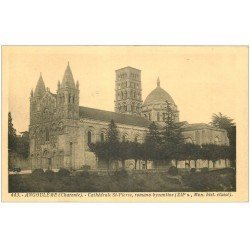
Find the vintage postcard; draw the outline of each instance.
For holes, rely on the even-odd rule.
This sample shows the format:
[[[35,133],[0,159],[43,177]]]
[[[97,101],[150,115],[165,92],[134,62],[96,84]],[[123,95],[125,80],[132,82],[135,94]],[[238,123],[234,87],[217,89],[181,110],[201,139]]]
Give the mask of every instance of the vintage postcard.
[[[69,201],[74,202],[244,202],[248,200],[248,46],[2,46],[2,201],[15,202]]]

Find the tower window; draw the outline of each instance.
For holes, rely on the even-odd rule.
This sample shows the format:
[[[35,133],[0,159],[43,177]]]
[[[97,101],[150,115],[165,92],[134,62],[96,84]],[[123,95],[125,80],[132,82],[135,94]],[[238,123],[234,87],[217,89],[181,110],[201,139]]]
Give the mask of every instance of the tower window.
[[[91,131],[88,131],[88,143],[89,145],[92,141],[92,135]]]
[[[151,120],[151,113],[149,113],[149,120]]]
[[[157,112],[157,121],[160,121],[160,114],[161,113]]]
[[[104,142],[104,133],[102,132],[100,136],[101,142]]]
[[[48,141],[49,141],[49,129],[47,127],[45,130],[45,140]]]
[[[74,143],[70,142],[70,155],[72,155],[73,149],[73,144]]]

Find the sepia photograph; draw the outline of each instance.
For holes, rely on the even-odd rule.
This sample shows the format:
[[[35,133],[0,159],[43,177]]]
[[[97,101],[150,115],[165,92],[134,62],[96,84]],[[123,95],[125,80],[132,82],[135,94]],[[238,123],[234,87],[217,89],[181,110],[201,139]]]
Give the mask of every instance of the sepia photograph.
[[[79,1],[31,1],[4,1],[0,1],[1,112],[1,177],[0,232],[2,249],[34,250],[55,249],[125,250],[129,249],[156,250],[161,249],[210,250],[214,248],[230,250],[249,248],[250,215],[249,192],[249,27],[249,0],[229,1],[168,0],[146,1]]]
[[[240,168],[247,172],[247,164],[239,164],[236,153],[237,149],[238,131],[242,130],[239,109],[248,102],[242,95],[247,87],[248,47],[240,46],[3,46],[3,72],[8,104],[8,161],[2,167],[6,173],[7,193],[14,199],[27,197],[29,193],[84,193],[83,197],[92,197],[89,193],[94,193],[93,197],[103,197],[120,197],[126,196],[136,198],[157,196],[166,199],[179,193],[192,197],[215,196],[220,199],[216,193],[229,197],[238,191],[237,175]]]

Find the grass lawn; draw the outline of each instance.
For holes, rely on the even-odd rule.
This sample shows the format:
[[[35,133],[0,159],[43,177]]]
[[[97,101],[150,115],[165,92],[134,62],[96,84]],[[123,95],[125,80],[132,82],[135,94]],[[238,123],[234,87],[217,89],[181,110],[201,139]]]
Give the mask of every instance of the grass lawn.
[[[30,174],[21,174],[9,175],[9,192],[167,192],[210,191],[235,191],[235,170],[227,168],[227,169],[216,170],[203,173],[190,173],[184,172],[177,176],[170,176],[163,172],[149,172],[145,171],[145,173],[125,172],[118,172],[114,174],[99,175],[97,172],[91,173],[85,171],[78,174],[61,177],[56,173],[51,176],[33,176]]]

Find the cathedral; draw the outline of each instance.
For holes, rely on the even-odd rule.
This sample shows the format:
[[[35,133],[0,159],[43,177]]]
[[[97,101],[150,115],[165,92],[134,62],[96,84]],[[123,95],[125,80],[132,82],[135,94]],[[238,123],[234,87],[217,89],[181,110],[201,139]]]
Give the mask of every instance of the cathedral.
[[[41,74],[38,80],[35,91],[31,90],[30,101],[30,123],[29,127],[30,141],[30,158],[32,169],[38,168],[49,169],[57,169],[61,167],[72,169],[79,169],[86,165],[93,169],[104,167],[100,164],[97,165],[97,160],[94,154],[89,150],[88,146],[89,142],[104,141],[110,121],[113,119],[117,126],[120,140],[136,141],[143,142],[149,126],[153,121],[160,126],[164,126],[166,103],[167,100],[174,113],[175,122],[179,123],[186,142],[198,144],[213,143],[223,145],[229,144],[226,130],[216,128],[204,123],[189,124],[187,121],[180,122],[178,108],[172,97],[160,86],[160,79],[157,80],[155,89],[149,94],[143,103],[142,95],[141,70],[130,67],[126,67],[116,70],[114,112],[81,106],[79,106],[79,99],[80,85],[78,81],[75,82],[69,63],[64,73],[62,81],[58,81],[56,94],[50,92],[50,89],[46,87]],[[133,161],[128,160],[126,163],[126,168],[134,168]],[[200,160],[197,167],[204,167],[206,163]],[[178,167],[184,167],[186,162],[179,162]],[[226,164],[220,160],[217,164],[222,167]],[[145,165],[140,161],[138,168],[142,169]]]

